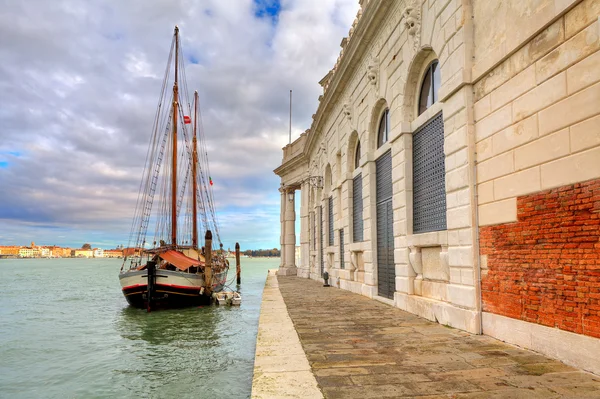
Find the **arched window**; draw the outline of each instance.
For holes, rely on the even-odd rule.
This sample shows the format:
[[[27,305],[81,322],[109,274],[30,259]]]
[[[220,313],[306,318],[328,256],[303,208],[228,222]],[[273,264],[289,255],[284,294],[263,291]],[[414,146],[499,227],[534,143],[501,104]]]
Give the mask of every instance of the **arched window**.
[[[428,108],[439,100],[438,95],[439,89],[441,82],[440,70],[437,59],[428,66],[422,82],[420,93],[418,115],[422,114]]]
[[[383,114],[380,120],[379,125],[378,133],[377,148],[381,147],[385,143],[388,141],[389,135],[389,123],[390,125],[389,109],[386,109]]]
[[[361,152],[361,148],[360,141],[358,141],[357,144],[355,153],[354,168],[357,169],[360,165]]]

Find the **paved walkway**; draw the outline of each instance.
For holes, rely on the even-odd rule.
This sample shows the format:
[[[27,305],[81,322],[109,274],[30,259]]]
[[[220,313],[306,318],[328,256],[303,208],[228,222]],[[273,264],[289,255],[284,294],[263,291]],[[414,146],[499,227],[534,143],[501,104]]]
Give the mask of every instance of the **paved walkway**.
[[[431,322],[390,306],[347,291],[331,287],[325,288],[316,281],[294,277],[278,276],[279,289],[318,384],[326,398],[450,398],[600,398],[600,377],[584,372],[530,351],[520,349],[486,336],[478,336]]]

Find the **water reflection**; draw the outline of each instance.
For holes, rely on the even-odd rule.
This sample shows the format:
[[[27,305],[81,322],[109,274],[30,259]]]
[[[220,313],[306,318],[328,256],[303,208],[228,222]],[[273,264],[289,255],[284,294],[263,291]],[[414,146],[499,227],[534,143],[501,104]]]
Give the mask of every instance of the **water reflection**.
[[[219,327],[222,317],[217,309],[208,307],[197,307],[182,309],[164,310],[148,313],[144,310],[131,307],[126,307],[121,310],[117,320],[117,329],[123,338],[131,340],[143,340],[150,344],[157,345],[164,345],[170,343],[192,342],[197,343],[204,341],[210,341],[214,344],[218,344],[218,335],[216,331]]]
[[[229,335],[223,319],[227,312],[216,307],[192,308],[156,311],[149,314],[144,310],[126,306],[117,314],[116,328],[123,339],[121,345],[122,367],[115,371],[113,382],[128,390],[132,396],[144,396],[151,392],[158,397],[164,396],[186,396],[185,392],[178,392],[178,387],[183,386],[203,391],[207,390],[206,382],[219,376],[215,371],[232,369],[233,363],[224,343]]]

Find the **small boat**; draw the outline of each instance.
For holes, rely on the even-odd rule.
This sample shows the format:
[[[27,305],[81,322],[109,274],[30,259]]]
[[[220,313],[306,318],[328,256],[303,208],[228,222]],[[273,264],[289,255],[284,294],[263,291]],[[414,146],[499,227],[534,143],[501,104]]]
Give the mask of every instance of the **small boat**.
[[[241,306],[241,296],[239,292],[235,291],[220,291],[222,292],[213,293],[213,297],[215,301],[218,305],[222,305]]]
[[[210,303],[211,295],[222,290],[225,284],[229,267],[220,237],[216,215],[206,148],[198,110],[198,91],[191,102],[185,91],[187,87],[180,48],[179,29],[175,27],[169,58],[155,118],[128,246],[133,250],[132,256],[124,258],[119,275],[123,295],[131,306],[151,310],[166,307],[183,307]],[[204,245],[199,244],[198,231],[206,231]],[[166,88],[170,86],[169,70],[174,70],[171,93]],[[213,247],[218,241],[219,249]],[[150,226],[154,226],[154,231],[149,231]],[[154,234],[150,240],[148,234]]]

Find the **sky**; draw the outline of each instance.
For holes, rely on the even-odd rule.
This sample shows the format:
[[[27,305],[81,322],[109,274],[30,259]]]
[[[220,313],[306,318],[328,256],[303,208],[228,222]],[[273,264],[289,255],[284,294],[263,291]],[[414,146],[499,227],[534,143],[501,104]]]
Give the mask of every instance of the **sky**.
[[[243,249],[279,248],[280,179],[272,172],[282,161],[282,147],[288,143],[289,90],[293,89],[292,140],[309,127],[322,90],[318,82],[332,67],[339,54],[341,39],[346,36],[358,9],[358,0],[27,0],[0,0],[0,245],[27,245],[31,240],[40,245],[80,246],[85,242],[104,249],[127,244],[140,181],[174,27],[179,25],[189,89],[198,89],[221,237],[226,248],[238,241]]]

